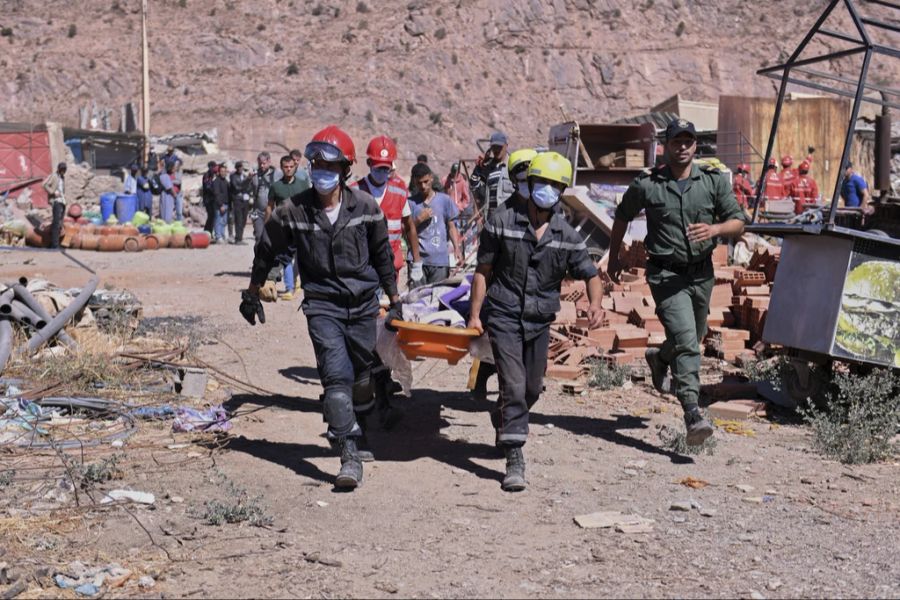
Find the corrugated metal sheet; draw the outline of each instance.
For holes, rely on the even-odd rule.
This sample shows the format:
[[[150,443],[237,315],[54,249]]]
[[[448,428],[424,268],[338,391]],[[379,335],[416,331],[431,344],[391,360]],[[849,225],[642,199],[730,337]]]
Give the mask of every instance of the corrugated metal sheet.
[[[823,196],[830,199],[838,175],[844,140],[850,117],[850,100],[839,98],[814,97],[789,100],[784,102],[773,154],[777,161],[784,154],[793,155],[795,168],[807,155],[807,147],[812,145],[815,149],[811,173],[818,183]],[[734,157],[723,161],[733,169],[738,161],[737,155],[742,154],[748,158],[754,156],[750,143],[761,152],[765,152],[774,115],[775,99],[734,96],[720,96],[718,143],[720,148],[729,145]],[[753,180],[758,178],[763,168],[758,159],[750,159]],[[736,140],[739,132],[750,142],[741,148],[736,147]],[[861,169],[862,174],[871,180],[871,173]]]
[[[52,170],[52,163],[49,136],[45,128],[41,130],[24,128],[16,132],[10,128],[3,128],[0,132],[0,187],[33,178],[45,178]],[[46,207],[48,203],[48,198],[40,182],[28,186],[31,190],[31,202],[36,207]]]

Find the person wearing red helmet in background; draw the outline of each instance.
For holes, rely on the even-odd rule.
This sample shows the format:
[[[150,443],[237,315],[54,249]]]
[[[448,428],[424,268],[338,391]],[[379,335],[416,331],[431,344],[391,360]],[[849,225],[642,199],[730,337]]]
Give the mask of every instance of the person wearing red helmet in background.
[[[783,199],[786,195],[783,181],[781,176],[778,172],[776,162],[774,158],[770,158],[763,179],[764,188],[762,198],[764,204],[767,201]]]
[[[792,188],[799,176],[797,169],[793,168],[793,159],[791,155],[785,155],[781,157],[782,172],[780,174],[783,187],[783,193],[784,197],[790,197],[792,194]]]
[[[398,274],[406,261],[402,249],[401,240],[404,235],[413,255],[409,276],[410,281],[419,282],[423,279],[422,261],[419,255],[417,231],[412,223],[410,207],[407,200],[409,193],[405,183],[394,173],[394,162],[397,157],[397,149],[393,140],[384,134],[370,140],[366,151],[369,174],[350,185],[356,187],[372,195],[384,214],[386,220],[390,244],[394,254],[394,266]]]
[[[733,191],[740,207],[743,209],[747,209],[754,194],[754,189],[750,179],[749,170],[750,168],[748,164],[742,163],[737,168],[734,174],[732,183],[733,185]]]
[[[803,161],[800,165],[799,170],[799,174],[791,189],[791,195],[795,203],[795,214],[799,215],[804,212],[804,205],[810,203],[816,202],[819,196],[818,186],[813,177],[809,175],[810,165],[809,161]]]
[[[305,315],[324,392],[322,396],[324,417],[328,425],[327,436],[341,451],[341,467],[335,481],[336,488],[354,489],[362,482],[363,470],[357,442],[362,433],[356,419],[356,412],[365,413],[375,405],[371,371],[375,356],[376,322],[379,311],[377,290],[380,286],[390,299],[391,307],[385,322],[386,327],[399,318],[401,309],[391,248],[384,215],[370,194],[348,186],[351,166],[355,161],[355,148],[350,136],[332,124],[315,134],[303,153],[309,162],[312,187],[286,200],[274,210],[255,249],[250,285],[242,294],[240,313],[253,326],[257,317],[264,324],[265,316],[258,294],[278,256],[293,248],[296,254],[304,297],[301,307]]]

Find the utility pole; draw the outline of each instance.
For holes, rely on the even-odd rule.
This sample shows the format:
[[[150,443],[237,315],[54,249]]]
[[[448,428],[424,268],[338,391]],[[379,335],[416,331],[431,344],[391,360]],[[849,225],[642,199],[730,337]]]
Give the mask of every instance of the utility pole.
[[[142,8],[141,12],[142,16],[142,127],[144,136],[143,163],[146,164],[149,158],[150,132],[150,102],[149,79],[149,60],[147,30],[148,8],[148,0],[142,0]]]

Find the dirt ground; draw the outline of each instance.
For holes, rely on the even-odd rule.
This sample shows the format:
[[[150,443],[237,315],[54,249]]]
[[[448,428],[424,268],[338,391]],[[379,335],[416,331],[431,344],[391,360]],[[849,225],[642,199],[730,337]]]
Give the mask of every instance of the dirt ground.
[[[168,250],[135,254],[72,253],[100,274],[102,286],[132,290],[143,302],[145,318],[198,317],[214,336],[198,347],[201,359],[279,395],[271,397],[236,391],[225,405],[232,410],[262,409],[238,418],[225,447],[217,450],[194,444],[179,448],[187,434],[170,434],[169,424],[147,425],[124,445],[125,479],[105,486],[154,492],[156,505],[82,509],[51,526],[33,518],[29,527],[0,537],[0,559],[23,575],[61,568],[76,559],[93,566],[114,562],[155,578],[155,586],[144,590],[131,583],[106,595],[185,597],[722,597],[900,597],[898,463],[850,468],[812,454],[808,430],[791,422],[751,421],[752,436],[718,432],[713,454],[687,457],[664,450],[657,428],[681,423],[678,407],[640,383],[616,392],[567,397],[552,380],[532,416],[532,431],[525,449],[529,490],[512,496],[499,490],[504,464],[494,448],[487,403],[475,403],[464,390],[469,361],[453,366],[430,360],[414,363],[414,392],[396,429],[371,435],[377,461],[365,465],[365,482],[355,493],[337,493],[331,484],[339,464],[324,438],[315,362],[298,301],[266,306],[268,324],[250,328],[238,313],[239,291],[248,281],[252,247],[220,246],[201,251]],[[0,254],[0,276],[42,277],[62,286],[81,286],[88,274],[58,253],[4,252]],[[257,496],[272,525],[206,525],[200,516],[207,501],[227,498],[235,485]],[[579,528],[573,517],[599,511],[622,511],[655,520],[648,534]],[[31,481],[17,480],[0,491],[0,526],[29,517]],[[47,581],[30,584],[30,596],[74,596]],[[710,484],[695,490],[679,483],[689,476]],[[695,501],[687,512],[669,510],[679,501]],[[34,509],[49,522],[62,512]]]

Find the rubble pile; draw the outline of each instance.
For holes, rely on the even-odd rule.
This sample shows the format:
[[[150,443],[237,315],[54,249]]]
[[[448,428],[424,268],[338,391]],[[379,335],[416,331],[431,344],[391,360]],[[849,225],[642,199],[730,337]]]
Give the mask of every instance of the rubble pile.
[[[645,278],[647,254],[642,242],[634,242],[621,259],[625,268],[619,284],[607,283],[602,305],[604,312],[602,327],[589,329],[587,314],[589,304],[582,283],[574,282],[564,284],[561,293],[561,309],[552,330],[547,375],[558,379],[575,380],[585,375],[590,365],[599,360],[620,366],[643,363],[647,348],[661,346],[665,339],[664,329],[655,312],[656,306]],[[738,364],[755,359],[754,345],[760,341],[765,324],[771,291],[780,256],[780,248],[759,246],[753,253],[748,266],[728,265],[728,248],[720,245],[714,253],[715,285],[711,298],[708,331],[703,346],[707,355]]]

